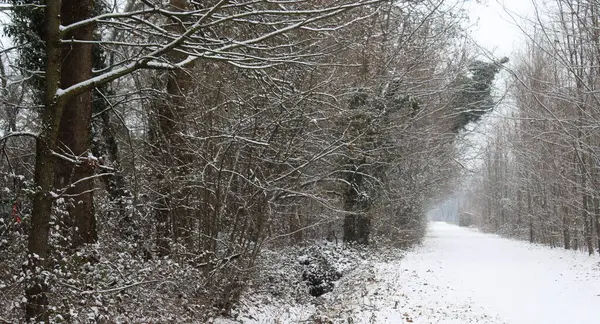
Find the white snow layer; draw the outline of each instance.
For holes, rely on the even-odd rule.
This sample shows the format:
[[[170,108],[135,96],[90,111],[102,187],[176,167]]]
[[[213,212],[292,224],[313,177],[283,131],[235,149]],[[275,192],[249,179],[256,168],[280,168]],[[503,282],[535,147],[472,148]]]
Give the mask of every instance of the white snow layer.
[[[431,324],[435,323],[454,324],[474,323],[489,324],[600,324],[600,258],[575,251],[567,251],[506,239],[443,223],[432,223],[423,244],[413,249],[401,260],[366,263],[342,279],[333,292],[316,299],[314,305],[285,305],[273,300],[270,305],[261,305],[248,307],[235,321],[218,319],[218,323],[412,323]]]

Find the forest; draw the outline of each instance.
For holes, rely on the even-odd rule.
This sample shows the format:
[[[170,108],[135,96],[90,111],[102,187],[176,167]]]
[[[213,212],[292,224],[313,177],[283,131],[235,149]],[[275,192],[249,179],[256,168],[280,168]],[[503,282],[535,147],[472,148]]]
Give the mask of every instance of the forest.
[[[565,249],[584,250],[590,255],[600,252],[600,178],[598,173],[600,164],[600,144],[598,80],[600,57],[600,39],[598,13],[600,1],[559,0],[536,6],[536,14],[526,27],[527,40],[511,68],[512,80],[506,100],[511,108],[505,110],[496,122],[482,152],[482,163],[469,182],[469,189],[465,189],[462,204],[462,222],[508,236]]]
[[[2,29],[0,57],[0,323],[26,322],[69,323],[207,322],[215,316],[228,316],[244,294],[252,293],[251,280],[260,277],[265,258],[294,249],[316,249],[327,242],[367,254],[383,248],[405,249],[421,242],[427,227],[426,211],[460,190],[462,225],[568,249],[600,250],[600,204],[597,149],[600,141],[596,119],[600,113],[596,87],[600,53],[597,1],[556,0],[538,8],[536,20],[529,21],[527,47],[513,58],[497,57],[477,46],[468,33],[473,24],[464,6],[467,1],[429,0],[10,0],[0,5]],[[465,162],[465,140],[477,125],[499,114],[477,160]],[[500,78],[509,84],[504,94],[495,85]]]

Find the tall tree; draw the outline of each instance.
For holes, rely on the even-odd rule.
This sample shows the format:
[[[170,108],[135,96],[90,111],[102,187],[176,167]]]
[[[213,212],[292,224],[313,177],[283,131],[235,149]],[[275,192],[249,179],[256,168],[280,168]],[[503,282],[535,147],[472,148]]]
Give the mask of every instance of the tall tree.
[[[94,173],[95,160],[87,160],[90,154],[92,106],[92,88],[87,90],[65,101],[60,118],[57,147],[58,151],[68,156],[76,157],[75,162],[71,159],[57,159],[55,185],[58,190],[65,190],[64,194],[69,200],[67,209],[68,215],[64,219],[65,224],[72,232],[72,245],[76,247],[96,241],[97,236],[93,202],[94,183],[91,179]],[[90,79],[92,75],[92,68],[94,64],[92,48],[92,42],[94,34],[94,24],[88,24],[79,28],[73,29],[61,35],[62,44],[60,76],[60,87],[64,89]],[[81,1],[75,0],[62,0],[60,16],[62,26],[77,23],[92,17],[95,11],[96,1],[92,0]]]
[[[478,60],[473,61],[469,66],[467,74],[460,77],[457,81],[457,86],[458,92],[456,95],[453,105],[457,115],[455,123],[452,129],[456,133],[470,123],[476,122],[485,114],[493,109],[496,103],[494,101],[492,96],[493,82],[502,65],[508,62],[508,58],[504,58],[496,62],[486,62]]]

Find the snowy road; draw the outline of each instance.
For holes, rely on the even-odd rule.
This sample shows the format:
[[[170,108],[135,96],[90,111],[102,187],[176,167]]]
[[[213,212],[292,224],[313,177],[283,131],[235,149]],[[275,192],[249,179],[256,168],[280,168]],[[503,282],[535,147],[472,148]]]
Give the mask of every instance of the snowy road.
[[[369,261],[342,278],[333,292],[324,295],[316,300],[317,305],[309,305],[269,303],[243,311],[239,321],[222,321],[218,323],[331,323],[328,321],[315,321],[315,318],[326,318],[335,323],[373,323],[464,324],[468,323],[491,324],[600,324],[600,256],[589,257],[583,253],[528,244],[443,223],[431,223],[428,233],[422,245],[407,252],[404,258],[373,262]]]
[[[359,311],[359,306],[354,309],[359,312],[358,322],[365,322],[369,319],[379,323],[471,323],[546,324],[600,324],[600,260],[599,256],[591,257],[581,253],[532,245],[527,243],[509,240],[443,223],[431,223],[429,232],[423,245],[408,253],[406,258],[394,263],[380,263],[375,266],[375,283],[370,287],[366,303],[374,306],[373,311]]]

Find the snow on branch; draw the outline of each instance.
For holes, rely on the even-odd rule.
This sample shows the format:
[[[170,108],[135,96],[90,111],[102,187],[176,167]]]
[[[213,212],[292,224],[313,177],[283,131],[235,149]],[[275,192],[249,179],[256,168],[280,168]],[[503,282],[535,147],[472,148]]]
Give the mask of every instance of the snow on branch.
[[[34,3],[25,3],[24,1],[16,4],[4,3],[0,3],[0,11],[12,11],[16,9],[27,7],[42,8],[46,6],[41,4],[37,1]]]
[[[151,36],[150,39],[157,39],[155,44],[144,43],[142,47],[136,43],[118,42],[114,40],[98,41],[102,45],[132,47],[138,47],[137,57],[128,58],[111,66],[108,70],[89,79],[73,85],[65,89],[59,89],[56,94],[57,100],[67,100],[88,90],[127,75],[141,69],[175,69],[186,68],[199,59],[222,60],[241,68],[262,69],[286,62],[297,62],[297,56],[301,53],[289,53],[272,56],[268,47],[255,46],[275,37],[302,28],[309,30],[319,31],[318,27],[309,27],[314,23],[331,18],[353,9],[378,3],[383,0],[360,1],[308,10],[290,10],[281,5],[279,10],[251,10],[239,13],[221,13],[224,9],[233,6],[229,1],[222,0],[210,8],[199,10],[176,12],[154,7],[137,11],[100,15],[60,28],[63,34],[72,29],[94,22],[107,22],[107,24],[127,24],[127,20],[146,26],[150,30],[135,28],[135,24],[126,29]],[[218,37],[208,37],[204,34],[212,32],[212,28],[228,22],[239,22],[245,18],[279,16],[287,18],[261,24],[273,27],[271,31],[264,32],[247,39],[224,41]],[[187,26],[178,19],[184,29],[183,33],[175,34],[144,17],[151,14],[158,14],[165,17],[194,18],[194,22]],[[168,62],[165,57],[174,51],[187,55],[185,59],[174,62]],[[264,55],[252,54],[240,49],[250,49],[264,53]],[[161,44],[159,39],[163,39],[167,43]],[[323,30],[333,30],[336,28],[329,27]],[[66,42],[77,42],[72,40]]]
[[[38,138],[39,134],[38,134],[31,132],[11,132],[1,137],[0,138],[0,142],[2,142],[12,137],[32,137],[36,139]]]

